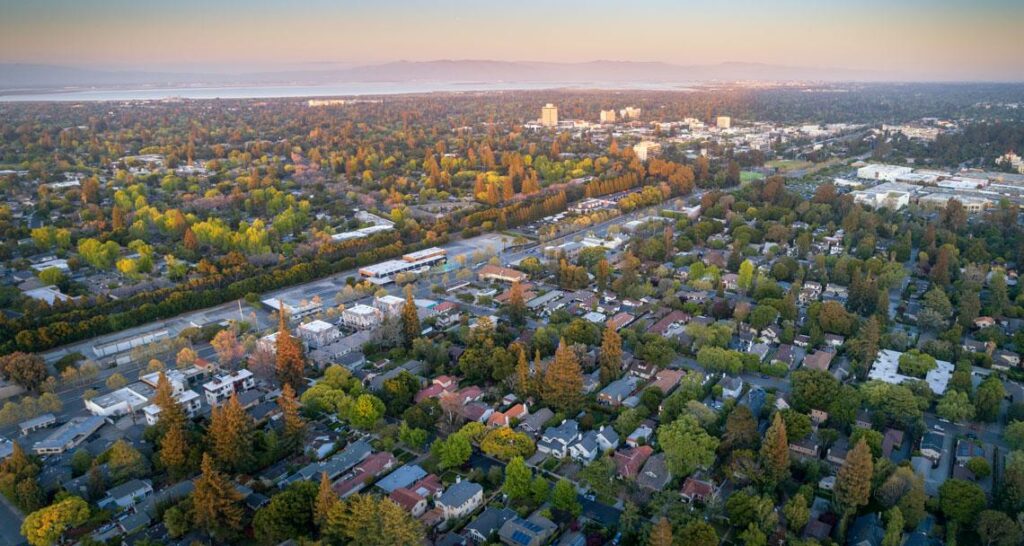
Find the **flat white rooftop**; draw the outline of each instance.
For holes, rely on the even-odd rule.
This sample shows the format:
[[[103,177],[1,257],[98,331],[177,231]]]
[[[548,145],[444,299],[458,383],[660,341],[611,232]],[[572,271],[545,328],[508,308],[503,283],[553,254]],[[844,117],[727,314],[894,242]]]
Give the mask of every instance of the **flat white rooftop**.
[[[899,358],[903,353],[886,349],[880,351],[869,373],[869,379],[881,381],[892,384],[899,384],[908,381],[921,379],[900,374],[898,370]],[[936,360],[936,368],[927,373],[924,380],[935,394],[940,395],[944,394],[954,369],[953,364],[946,361]]]

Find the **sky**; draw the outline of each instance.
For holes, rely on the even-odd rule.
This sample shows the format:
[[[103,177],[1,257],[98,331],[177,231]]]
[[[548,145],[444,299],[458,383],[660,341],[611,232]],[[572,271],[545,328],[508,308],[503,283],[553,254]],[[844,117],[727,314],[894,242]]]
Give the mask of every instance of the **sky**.
[[[918,74],[923,78],[1024,80],[1024,36],[1019,29],[1024,17],[1024,0],[636,0],[629,2],[602,0],[376,0],[370,1],[200,0],[0,0],[0,63],[33,63],[112,68],[179,70],[216,69],[243,71],[332,65],[369,64],[399,60],[475,59],[574,62],[598,60],[659,61],[685,65],[745,62]]]

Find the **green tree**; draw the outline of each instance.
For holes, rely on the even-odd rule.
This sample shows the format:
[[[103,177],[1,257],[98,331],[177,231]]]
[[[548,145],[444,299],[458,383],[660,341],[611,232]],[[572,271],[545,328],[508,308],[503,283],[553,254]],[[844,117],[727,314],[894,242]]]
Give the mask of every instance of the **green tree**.
[[[1024,449],[1024,421],[1013,421],[1004,428],[1003,433],[1004,439],[1012,450],[1020,450]]]
[[[538,475],[534,477],[530,485],[530,497],[533,503],[539,505],[545,502],[547,502],[550,497],[550,484],[544,477],[538,474]]]
[[[522,457],[516,456],[511,459],[505,468],[505,479],[503,485],[503,490],[512,500],[521,500],[529,497],[532,473],[525,463]]]
[[[667,465],[670,471],[677,476],[688,476],[699,468],[709,468],[714,462],[719,440],[706,432],[692,415],[682,415],[673,422],[659,427],[657,432],[658,440],[665,452]]]
[[[472,453],[472,446],[469,439],[466,434],[457,432],[444,439],[439,439],[435,440],[431,447],[432,454],[437,458],[439,467],[443,469],[459,467],[467,462]]]
[[[757,429],[757,422],[749,408],[744,405],[737,405],[729,414],[726,420],[725,429],[719,449],[724,453],[736,449],[756,449],[760,441],[760,435]]]
[[[939,401],[936,407],[936,413],[943,418],[955,422],[959,422],[970,421],[975,416],[975,408],[972,404],[967,393],[955,390],[949,390]]]
[[[554,508],[570,514],[576,518],[582,511],[582,506],[579,502],[575,488],[568,480],[561,478],[555,485],[551,493],[551,503]]]
[[[503,460],[508,460],[514,457],[529,457],[534,453],[535,447],[532,439],[524,433],[515,431],[509,427],[504,426],[495,428],[486,433],[480,443],[480,448],[484,453]]]
[[[975,405],[976,415],[979,420],[988,422],[992,422],[996,420],[999,414],[1000,405],[1006,394],[1005,388],[1001,380],[997,374],[991,374],[979,386],[975,394]]]
[[[717,546],[720,542],[717,532],[714,527],[707,523],[698,519],[694,519],[685,525],[681,532],[681,546]]]
[[[1005,513],[994,510],[984,510],[977,517],[977,532],[983,543],[989,546],[1010,546],[1019,545],[1024,538],[1020,527]]]
[[[754,264],[749,260],[744,260],[741,264],[739,268],[737,284],[740,289],[744,292],[749,291],[753,283]]]
[[[882,546],[900,546],[904,528],[904,519],[898,507],[894,507],[886,513],[886,528],[882,543]]]
[[[803,495],[798,493],[791,498],[783,507],[783,511],[788,529],[794,533],[799,533],[808,523],[810,516],[810,510],[806,499]]]
[[[976,484],[960,479],[949,479],[939,487],[939,504],[942,511],[949,519],[963,526],[969,525],[976,520],[977,516],[985,508],[986,500],[984,491]]]
[[[0,357],[0,374],[5,380],[14,382],[28,390],[37,391],[46,379],[48,375],[45,362],[39,355],[20,352],[15,352]]]
[[[277,544],[288,539],[312,536],[315,532],[314,519],[314,508],[317,497],[318,486],[311,481],[300,481],[291,484],[283,491],[273,496],[268,504],[256,511],[253,520],[253,528],[255,537],[264,544]]]
[[[21,533],[32,546],[50,546],[60,542],[66,530],[85,524],[89,517],[90,511],[88,503],[79,497],[69,496],[51,505],[28,514],[22,523]]]
[[[378,398],[370,394],[361,394],[355,401],[350,410],[349,419],[353,426],[360,429],[367,430],[372,429],[385,414],[385,404]]]

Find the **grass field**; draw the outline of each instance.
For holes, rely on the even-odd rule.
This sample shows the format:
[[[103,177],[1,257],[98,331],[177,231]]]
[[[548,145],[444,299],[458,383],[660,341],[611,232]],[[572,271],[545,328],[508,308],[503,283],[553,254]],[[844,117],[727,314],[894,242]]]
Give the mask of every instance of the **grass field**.
[[[749,183],[755,181],[761,180],[765,177],[760,173],[748,171],[742,171],[740,181],[744,184]]]
[[[774,160],[770,161],[765,164],[766,167],[775,168],[782,172],[786,172],[795,170],[808,168],[814,165],[813,162],[798,160],[779,159],[781,160]]]

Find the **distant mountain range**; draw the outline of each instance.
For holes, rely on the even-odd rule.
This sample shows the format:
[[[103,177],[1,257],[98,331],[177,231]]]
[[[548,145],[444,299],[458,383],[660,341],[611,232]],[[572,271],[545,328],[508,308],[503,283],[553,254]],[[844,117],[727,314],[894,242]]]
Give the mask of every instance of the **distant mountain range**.
[[[438,60],[421,62],[402,61],[342,68],[286,70],[224,74],[209,72],[183,72],[128,70],[103,70],[39,64],[0,64],[0,89],[26,89],[74,87],[173,86],[198,85],[313,84],[364,82],[392,82],[571,83],[584,84],[592,82],[623,83],[683,83],[748,80],[765,81],[783,80],[826,81],[870,81],[900,79],[881,73],[835,68],[823,68],[735,62],[687,66],[658,62],[596,61],[579,63],[521,62],[482,60]]]

